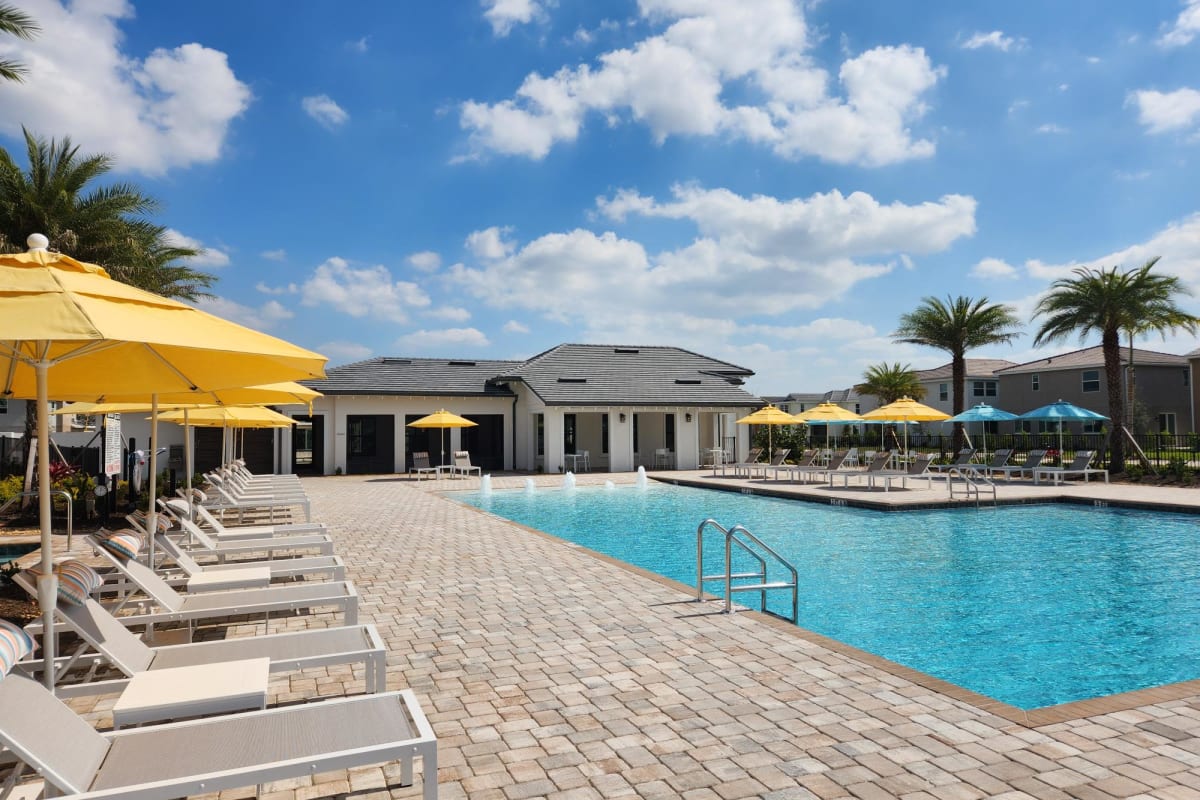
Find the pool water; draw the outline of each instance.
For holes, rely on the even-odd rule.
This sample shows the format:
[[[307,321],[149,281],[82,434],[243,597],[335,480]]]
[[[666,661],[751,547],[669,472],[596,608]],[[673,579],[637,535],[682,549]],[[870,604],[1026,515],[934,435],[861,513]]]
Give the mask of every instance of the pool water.
[[[881,512],[654,483],[648,489],[620,488],[454,494],[456,499],[692,586],[696,579],[696,526],[709,516],[727,527],[740,523],[790,561],[800,573],[799,626],[1026,710],[1200,677],[1200,517],[1192,515],[1054,504],[963,510]],[[705,574],[721,573],[723,550],[716,535],[705,543]],[[790,591],[769,592],[769,609],[790,617]],[[734,602],[757,603],[757,593],[741,593]],[[705,587],[715,595],[723,591],[718,581]],[[787,573],[772,571],[770,580],[784,579]]]
[[[38,548],[38,544],[15,544],[13,545],[0,545],[0,564],[4,564],[14,560]]]

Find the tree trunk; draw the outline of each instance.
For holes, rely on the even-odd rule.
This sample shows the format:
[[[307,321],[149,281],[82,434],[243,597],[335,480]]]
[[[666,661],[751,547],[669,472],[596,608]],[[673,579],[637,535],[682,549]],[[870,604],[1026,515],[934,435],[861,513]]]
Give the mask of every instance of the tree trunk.
[[[965,411],[965,354],[955,353],[952,358],[952,370],[953,400],[952,410],[955,417]],[[963,422],[955,422],[954,427],[952,445],[952,450],[955,454],[964,447],[965,442]]]
[[[1125,464],[1125,440],[1120,428],[1124,424],[1125,416],[1120,354],[1119,331],[1104,331],[1102,338],[1102,349],[1104,357],[1110,416],[1109,426],[1110,434],[1111,458],[1108,468],[1110,474],[1123,473]]]

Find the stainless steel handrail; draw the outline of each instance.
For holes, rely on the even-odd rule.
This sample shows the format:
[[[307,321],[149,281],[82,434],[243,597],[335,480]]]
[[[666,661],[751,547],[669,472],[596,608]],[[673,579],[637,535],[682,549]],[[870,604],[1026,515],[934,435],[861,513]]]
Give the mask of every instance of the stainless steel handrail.
[[[68,551],[71,547],[73,538],[73,498],[70,493],[65,490],[51,490],[51,495],[59,495],[66,499],[67,503],[67,543]],[[35,491],[23,492],[10,498],[2,505],[0,505],[0,515],[11,505],[19,499],[23,497],[36,497],[39,493]]]
[[[963,469],[955,467],[947,471],[948,478],[947,482],[950,496],[953,501],[955,493],[953,477],[957,476],[963,479],[966,489],[966,493],[969,500],[972,489],[974,491],[977,509],[981,506],[981,483],[991,489],[993,506],[998,504],[997,487],[991,479],[974,469]]]
[[[697,602],[703,601],[703,588],[706,581],[723,580],[725,588],[725,613],[732,613],[732,593],[739,591],[758,591],[760,596],[760,609],[769,614],[766,602],[766,592],[770,589],[790,588],[792,592],[792,609],[791,620],[794,624],[798,619],[798,572],[789,562],[745,527],[739,524],[727,529],[711,518],[703,521],[697,528]],[[703,574],[703,560],[704,532],[711,527],[720,532],[725,538],[724,557],[724,573],[707,576]],[[743,537],[751,542],[771,557],[791,574],[791,582],[767,582],[767,562]],[[734,573],[732,568],[733,548],[735,544],[758,564],[758,572]],[[734,579],[756,578],[759,582],[755,584],[734,585]]]

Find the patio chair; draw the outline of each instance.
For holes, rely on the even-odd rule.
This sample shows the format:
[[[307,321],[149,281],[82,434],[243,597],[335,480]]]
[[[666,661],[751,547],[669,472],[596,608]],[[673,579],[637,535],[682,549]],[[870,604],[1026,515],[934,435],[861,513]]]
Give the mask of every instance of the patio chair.
[[[745,462],[723,463],[720,466],[722,476],[729,470],[733,470],[735,476],[739,475],[741,470],[747,470],[753,465],[758,463],[762,455],[764,448],[758,447],[754,447],[749,450]]]
[[[321,555],[333,555],[333,542],[327,534],[317,533],[288,536],[266,536],[228,541],[218,541],[181,513],[173,500],[161,505],[180,527],[183,535],[193,541],[197,547],[221,561],[230,556],[242,556],[258,553],[266,553],[270,558],[278,553],[290,553],[314,551]]]
[[[413,451],[412,456],[413,464],[408,471],[408,475],[416,474],[418,480],[422,480],[427,474],[436,478],[438,474],[438,468],[430,465],[429,454],[427,451]]]
[[[202,502],[189,504],[181,498],[159,498],[159,507],[163,509],[163,503],[168,503],[171,517],[181,516],[193,520],[197,526],[207,529],[216,541],[223,541],[317,534],[326,534],[329,530],[324,522],[305,522],[258,525],[227,525],[216,517]]]
[[[1018,465],[1012,464],[994,468],[989,467],[985,472],[990,479],[995,475],[1003,475],[1008,482],[1015,475],[1019,478],[1023,477],[1027,472],[1032,479],[1034,469],[1038,468],[1047,451],[1043,449],[1029,450],[1025,463]]]
[[[782,448],[776,451],[769,462],[752,465],[747,472],[748,477],[753,478],[756,472],[761,474],[761,477],[765,480],[767,476],[767,471],[781,466],[791,450],[787,448]]]
[[[424,800],[437,800],[437,740],[412,690],[331,699],[300,705],[103,733],[99,733],[42,685],[22,675],[11,674],[0,680],[0,742],[25,766],[33,767],[57,792],[84,800],[159,800],[215,792],[330,771],[401,760],[400,785],[412,785],[414,757],[422,757]]]
[[[976,448],[963,448],[957,454],[955,458],[950,463],[937,465],[931,464],[929,468],[931,472],[940,473],[947,473],[953,470],[961,470],[966,468],[970,463],[976,452]]]
[[[842,469],[851,452],[850,450],[842,450],[833,452],[827,465],[823,467],[810,467],[806,469],[798,471],[796,480],[799,481],[801,474],[807,481],[814,482],[823,481],[825,476],[832,472]]]
[[[656,470],[662,468],[669,469],[674,468],[675,458],[674,452],[668,448],[657,448],[654,453],[655,461],[654,466]]]
[[[919,454],[905,470],[881,470],[868,475],[868,487],[874,489],[877,482],[881,481],[885,492],[890,491],[891,484],[895,479],[901,482],[901,488],[907,488],[908,480],[921,477],[932,482],[928,472],[929,467],[934,457],[934,454]]]
[[[241,561],[233,563],[200,564],[192,557],[194,553],[204,554],[202,550],[189,552],[165,534],[155,534],[156,545],[167,558],[174,562],[186,577],[186,588],[189,592],[218,590],[232,588],[248,588],[266,585],[277,580],[318,575],[330,580],[345,581],[345,564],[339,556],[317,556],[258,561]]]
[[[275,611],[296,611],[322,607],[334,607],[342,611],[344,625],[357,625],[358,595],[351,582],[319,582],[195,594],[180,594],[150,568],[134,559],[126,559],[111,553],[95,536],[86,536],[85,540],[135,586],[147,595],[158,610],[120,617],[123,624],[145,624],[169,621],[184,621],[190,624],[196,621],[238,615],[265,614],[269,624],[269,614]]]
[[[1103,474],[1105,483],[1109,482],[1108,469],[1094,468],[1090,466],[1096,455],[1096,451],[1084,450],[1076,452],[1074,459],[1069,465],[1061,467],[1040,467],[1033,470],[1033,479],[1035,484],[1039,483],[1044,478],[1049,478],[1053,484],[1059,485],[1069,476],[1082,476],[1085,483],[1088,482],[1088,476],[1092,474]]]
[[[972,477],[976,477],[981,476],[990,478],[991,471],[995,470],[999,470],[1007,466],[1013,450],[1005,448],[994,450],[992,458],[987,464],[979,464],[969,465],[965,468]]]
[[[865,469],[844,469],[833,470],[828,473],[830,488],[834,486],[835,478],[840,475],[843,479],[844,488],[849,488],[849,483],[851,479],[869,478],[872,474],[887,471],[887,465],[891,462],[892,455],[889,450],[883,450],[875,453]]]
[[[230,491],[230,487],[219,481],[208,483],[218,497],[205,502],[206,507],[211,511],[225,512],[230,511],[236,512],[239,521],[244,519],[246,512],[257,511],[267,511],[272,522],[276,510],[281,509],[291,510],[297,507],[303,508],[305,522],[311,522],[311,504],[307,496],[300,494],[291,495],[257,494],[238,494]]]
[[[802,471],[814,467],[821,451],[814,449],[810,449],[802,452],[796,462],[792,464],[780,464],[774,468],[775,480],[780,480],[781,473],[785,475]]]
[[[482,476],[482,471],[480,466],[472,465],[469,451],[465,450],[462,450],[453,452],[453,463],[451,467],[451,475],[460,474],[468,477],[472,472],[478,475]]]
[[[270,672],[285,672],[323,666],[361,662],[364,666],[366,691],[371,694],[386,689],[386,650],[377,629],[371,624],[283,632],[250,637],[158,646],[150,647],[94,599],[86,598],[81,607],[59,601],[56,612],[67,626],[125,675],[131,677],[140,672],[260,658],[270,658]],[[32,596],[36,596],[36,585],[26,573],[20,573],[13,579]],[[100,682],[116,689],[111,682]]]

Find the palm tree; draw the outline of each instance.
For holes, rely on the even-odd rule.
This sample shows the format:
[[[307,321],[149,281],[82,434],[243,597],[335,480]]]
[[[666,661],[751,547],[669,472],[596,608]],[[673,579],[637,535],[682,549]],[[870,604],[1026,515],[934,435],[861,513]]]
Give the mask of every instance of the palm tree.
[[[31,40],[41,29],[31,17],[13,6],[6,4],[0,4],[0,33],[8,34],[26,40]],[[0,80],[16,82],[22,82],[25,74],[29,71],[21,63],[0,58]]]
[[[909,365],[902,365],[898,362],[891,366],[885,362],[868,367],[863,376],[864,381],[853,388],[860,394],[874,395],[882,406],[904,397],[911,397],[920,401],[925,396],[925,388],[919,381],[916,374]]]
[[[1020,323],[1012,308],[999,304],[990,304],[987,298],[977,299],[960,296],[956,298],[947,297],[945,302],[933,297],[926,297],[916,310],[901,317],[899,328],[891,336],[899,342],[922,345],[943,350],[950,354],[952,373],[952,412],[955,416],[965,411],[966,351],[988,345],[1009,343],[1018,335]],[[957,451],[963,447],[963,427],[961,423],[955,423],[953,449]]]
[[[103,265],[115,279],[166,296],[187,300],[198,299],[214,281],[216,277],[196,271],[179,262],[199,254],[197,250],[174,246],[167,240],[166,229],[149,221],[145,216],[157,210],[159,204],[130,183],[116,183],[88,190],[88,185],[111,170],[114,162],[108,155],[81,156],[69,138],[48,142],[24,130],[29,168],[23,172],[8,152],[0,147],[0,252],[22,251],[26,235],[39,231],[49,238],[51,248],[85,261]]]
[[[1107,270],[1081,267],[1072,271],[1075,277],[1056,280],[1035,308],[1035,316],[1046,318],[1035,337],[1034,345],[1064,340],[1077,332],[1081,341],[1098,332],[1101,336],[1110,413],[1114,427],[1125,419],[1125,402],[1122,383],[1120,355],[1120,335],[1122,331],[1142,333],[1156,331],[1165,337],[1167,332],[1181,328],[1193,334],[1200,328],[1200,318],[1184,312],[1175,302],[1176,297],[1192,294],[1178,277],[1150,274],[1158,260],[1157,256],[1138,268],[1122,272],[1116,267]],[[1112,436],[1110,472],[1119,473],[1124,471],[1125,445],[1123,436]]]

